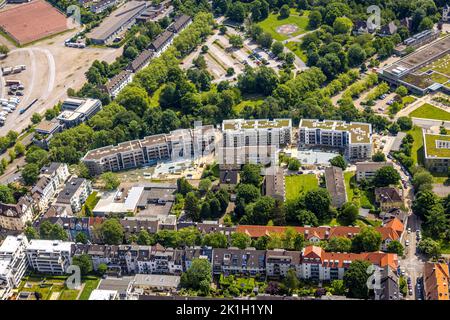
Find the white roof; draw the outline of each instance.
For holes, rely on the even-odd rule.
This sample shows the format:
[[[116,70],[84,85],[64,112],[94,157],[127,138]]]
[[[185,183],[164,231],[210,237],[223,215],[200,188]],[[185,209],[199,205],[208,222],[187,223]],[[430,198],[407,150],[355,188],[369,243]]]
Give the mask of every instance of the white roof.
[[[23,235],[16,236],[8,235],[0,247],[0,255],[7,254],[12,254],[17,251],[21,244],[23,240]]]
[[[36,250],[49,252],[62,251],[66,251],[70,252],[71,250],[71,245],[75,243],[71,242],[66,242],[59,240],[31,240],[30,244],[28,245],[27,250]]]
[[[91,293],[89,300],[114,300],[118,293],[117,290],[108,290],[94,289]]]
[[[104,193],[99,201],[93,210],[94,213],[120,213],[133,212],[136,208],[138,202],[144,190],[144,187],[132,187],[129,191],[127,197],[124,202],[119,202],[115,201],[116,192],[112,192]]]

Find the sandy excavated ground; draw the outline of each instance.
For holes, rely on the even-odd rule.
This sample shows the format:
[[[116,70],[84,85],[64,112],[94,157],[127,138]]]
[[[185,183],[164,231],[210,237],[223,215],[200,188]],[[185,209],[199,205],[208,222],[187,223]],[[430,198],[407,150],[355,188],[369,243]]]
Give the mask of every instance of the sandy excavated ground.
[[[91,65],[94,60],[103,60],[109,63],[113,62],[117,56],[122,54],[123,49],[105,48],[91,48],[81,49],[64,47],[64,41],[74,35],[77,31],[71,31],[36,43],[22,48],[15,48],[4,38],[0,36],[0,43],[7,44],[11,51],[6,59],[0,61],[0,67],[20,65],[26,65],[26,70],[18,74],[1,77],[0,86],[0,94],[1,98],[7,98],[7,89],[5,85],[5,79],[18,79],[25,85],[24,96],[20,97],[21,101],[16,110],[8,115],[5,125],[0,128],[0,136],[5,135],[8,131],[13,129],[19,132],[29,125],[32,114],[36,112],[43,114],[47,110],[67,97],[66,93],[68,88],[80,89],[86,81],[85,73]],[[31,103],[35,99],[39,99],[32,107],[23,114],[19,115],[19,110]]]

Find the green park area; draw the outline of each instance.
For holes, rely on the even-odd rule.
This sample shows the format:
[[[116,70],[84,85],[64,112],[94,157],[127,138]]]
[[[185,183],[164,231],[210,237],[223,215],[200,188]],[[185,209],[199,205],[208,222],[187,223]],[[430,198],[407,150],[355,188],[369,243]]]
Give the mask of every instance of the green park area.
[[[258,23],[258,25],[262,27],[264,31],[270,33],[275,40],[282,41],[301,34],[305,32],[307,28],[309,20],[308,17],[309,11],[303,11],[303,15],[300,16],[295,10],[291,9],[291,13],[289,17],[285,18],[281,18],[279,14],[270,14],[268,18]],[[279,28],[286,25],[290,25],[294,26],[295,30],[294,32],[288,34],[286,33],[280,32]]]
[[[285,177],[286,194],[286,200],[294,200],[298,198],[302,194],[310,190],[314,189],[318,187],[318,182],[317,178],[315,174],[304,174],[300,175],[293,175]]]
[[[305,52],[300,48],[301,42],[288,42],[284,45],[289,49],[296,55],[304,62],[307,62],[307,57]]]
[[[82,286],[78,289],[69,289],[65,283],[67,276],[39,275],[32,274],[34,275],[25,276],[22,281],[18,289],[19,293],[27,292],[32,293],[35,299],[37,293],[40,300],[88,300],[91,293],[97,287],[100,280],[98,277],[92,276],[84,277],[82,280]]]
[[[417,118],[433,119],[435,120],[450,121],[450,113],[442,109],[427,103],[426,103],[421,106],[410,113],[409,116]]]
[[[233,111],[237,114],[241,113],[243,109],[247,106],[251,107],[252,109],[259,106],[263,103],[264,100],[263,97],[259,96],[251,97],[247,98],[249,99],[243,100],[238,104],[233,107]]]

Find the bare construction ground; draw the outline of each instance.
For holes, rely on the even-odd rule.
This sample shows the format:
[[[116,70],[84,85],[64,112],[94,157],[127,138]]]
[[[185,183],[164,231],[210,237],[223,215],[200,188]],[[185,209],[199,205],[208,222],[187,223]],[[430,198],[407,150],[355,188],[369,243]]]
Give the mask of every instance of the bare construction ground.
[[[32,46],[21,48],[15,48],[8,44],[11,50],[7,58],[0,62],[0,67],[22,65],[26,65],[26,70],[14,75],[1,76],[0,87],[0,98],[8,98],[5,79],[16,79],[21,81],[25,87],[24,93],[16,110],[8,115],[5,125],[0,128],[0,136],[5,135],[10,129],[19,132],[28,126],[31,122],[30,118],[34,112],[42,114],[47,110],[66,98],[68,88],[80,89],[86,81],[85,73],[91,65],[94,60],[103,60],[109,63],[114,61],[116,57],[122,54],[122,48],[117,49],[109,48],[91,48],[81,49],[64,47],[64,40],[73,36],[77,31],[73,31],[36,43]],[[18,111],[31,103],[35,99],[39,100],[21,116]],[[7,43],[6,39],[0,36],[0,43]]]

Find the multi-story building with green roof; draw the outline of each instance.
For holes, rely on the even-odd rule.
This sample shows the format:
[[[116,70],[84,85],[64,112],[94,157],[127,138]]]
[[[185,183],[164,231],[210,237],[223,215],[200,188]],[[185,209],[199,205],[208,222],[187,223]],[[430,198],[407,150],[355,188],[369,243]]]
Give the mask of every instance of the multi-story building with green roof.
[[[445,173],[449,171],[450,163],[450,135],[446,135],[426,133],[425,129],[423,132],[424,152],[425,165],[428,170],[435,172]]]
[[[372,131],[371,124],[367,123],[352,122],[348,123],[340,120],[326,120],[320,121],[316,119],[301,119],[299,126],[299,147],[314,146],[318,146],[336,148],[344,150],[346,157],[350,160],[360,160],[369,159],[372,154]]]

